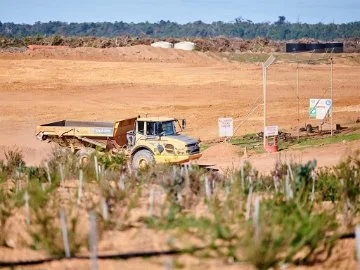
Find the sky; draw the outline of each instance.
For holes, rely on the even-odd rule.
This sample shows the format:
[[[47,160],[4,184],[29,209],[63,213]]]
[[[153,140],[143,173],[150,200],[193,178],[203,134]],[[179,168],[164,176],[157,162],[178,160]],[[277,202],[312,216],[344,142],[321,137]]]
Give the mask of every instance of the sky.
[[[0,22],[28,23],[32,24],[37,21],[45,22],[52,21],[75,22],[112,22],[116,21],[133,22],[157,22],[161,20],[167,20],[184,23],[200,20],[207,22],[219,21],[230,22],[239,17],[257,22],[275,22],[281,14],[286,17],[289,22],[328,23],[342,23],[360,21],[360,0],[308,0],[304,1],[292,0],[249,0],[245,1],[227,0],[131,0],[124,1],[120,0],[0,0]]]

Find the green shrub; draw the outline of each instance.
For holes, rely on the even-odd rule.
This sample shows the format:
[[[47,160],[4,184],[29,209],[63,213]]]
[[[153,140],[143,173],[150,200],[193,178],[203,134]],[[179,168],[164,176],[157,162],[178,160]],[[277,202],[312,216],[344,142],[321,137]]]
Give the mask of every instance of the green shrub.
[[[6,151],[5,152],[6,168],[8,172],[13,173],[18,169],[19,169],[25,166],[25,163],[23,159],[23,155],[21,151],[20,150],[15,148],[16,149],[10,149]]]
[[[4,230],[6,222],[11,215],[15,206],[14,202],[13,202],[10,194],[5,192],[4,190],[0,189],[0,245],[4,245],[5,243],[5,237]]]
[[[60,202],[54,192],[56,188],[56,185],[52,185],[43,189],[38,181],[34,181],[29,184],[30,205],[31,213],[31,225],[28,229],[33,241],[31,247],[37,250],[46,250],[52,255],[61,257],[65,255],[61,229],[59,219]],[[73,202],[68,202],[68,207],[66,212],[69,244],[72,255],[73,254],[77,253],[81,246],[85,244],[85,239],[77,238],[78,215],[76,214]]]
[[[287,202],[283,201],[266,200],[261,203],[261,213],[259,219],[259,238],[256,240],[255,230],[253,224],[251,224],[244,244],[246,252],[247,259],[259,269],[266,269],[279,266],[280,263],[308,263],[316,260],[318,256],[322,255],[329,256],[335,243],[336,237],[328,237],[328,231],[334,231],[337,227],[335,213],[314,213],[311,208],[307,208],[293,200]]]

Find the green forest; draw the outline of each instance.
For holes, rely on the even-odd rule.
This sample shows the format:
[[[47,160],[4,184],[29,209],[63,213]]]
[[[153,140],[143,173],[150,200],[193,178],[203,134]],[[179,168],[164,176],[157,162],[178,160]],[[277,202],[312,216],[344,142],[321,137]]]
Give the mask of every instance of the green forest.
[[[237,37],[245,39],[252,39],[258,37],[264,37],[276,40],[286,40],[308,38],[318,39],[327,41],[336,39],[360,37],[360,21],[355,22],[338,24],[332,23],[328,24],[320,23],[315,24],[301,23],[291,23],[287,21],[285,16],[279,16],[278,20],[274,22],[269,22],[255,23],[250,20],[246,20],[240,17],[231,22],[225,22],[219,21],[211,23],[206,23],[199,21],[183,24],[179,24],[175,22],[161,20],[155,23],[146,22],[136,23],[117,22],[69,23],[57,21],[44,22],[37,22],[33,24],[0,23],[0,36],[10,37],[41,36],[52,36],[56,35],[67,36],[93,36],[98,37],[133,36],[144,36],[160,38],[171,37],[177,38],[188,37],[198,37],[198,38],[223,36],[230,37]]]

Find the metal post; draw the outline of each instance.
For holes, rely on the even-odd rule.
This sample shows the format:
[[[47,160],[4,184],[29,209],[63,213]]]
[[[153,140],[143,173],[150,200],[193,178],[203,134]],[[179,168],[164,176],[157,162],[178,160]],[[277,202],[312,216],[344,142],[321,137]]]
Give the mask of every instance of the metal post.
[[[265,131],[266,125],[267,107],[267,69],[276,59],[272,54],[267,60],[267,61],[263,63],[262,67],[263,71],[263,99],[264,105],[263,103],[264,109],[264,128],[263,133],[264,131],[263,139],[264,149],[266,145],[266,140]]]
[[[298,129],[298,142],[300,138],[300,114],[299,109],[300,105],[299,92],[299,63],[297,63],[297,87],[296,91],[297,95],[297,113]]]
[[[263,98],[263,103],[264,101],[263,107],[264,105],[263,114],[263,133],[264,131],[263,138],[263,144],[265,148],[266,142],[265,132],[266,124],[266,95],[267,77],[265,64],[263,64]]]
[[[334,104],[333,97],[333,60],[334,59],[330,58],[331,64],[331,73],[330,84],[331,100],[331,112],[330,116],[331,132],[331,136],[333,136],[333,102]]]

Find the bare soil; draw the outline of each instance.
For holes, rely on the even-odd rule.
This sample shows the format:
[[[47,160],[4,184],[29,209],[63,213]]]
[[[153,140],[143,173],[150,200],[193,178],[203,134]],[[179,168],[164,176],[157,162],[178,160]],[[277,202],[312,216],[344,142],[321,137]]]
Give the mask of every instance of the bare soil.
[[[26,163],[30,165],[39,164],[51,151],[51,146],[36,140],[34,132],[36,125],[58,120],[69,119],[98,121],[114,120],[141,115],[166,115],[188,119],[187,134],[203,141],[217,138],[217,117],[234,117],[237,135],[262,131],[262,79],[261,67],[259,63],[248,64],[229,61],[216,54],[210,53],[177,51],[146,46],[133,46],[135,47],[102,49],[88,48],[26,51],[22,53],[0,53],[0,159],[4,158],[4,149],[19,147],[23,151]],[[279,125],[281,129],[290,132],[297,131],[296,64],[290,63],[282,63],[271,66],[268,71],[268,125]],[[354,123],[360,116],[360,66],[335,59],[334,72],[334,123],[346,125]],[[330,73],[328,64],[312,65],[300,64],[300,125],[304,126],[308,121],[309,98],[329,97]],[[330,166],[335,164],[349,152],[360,148],[360,142],[351,142],[311,148],[304,151],[290,151],[281,153],[282,157],[297,159],[304,161],[316,158],[321,166]],[[212,147],[205,151],[201,162],[215,164],[221,168],[237,167],[243,156],[232,146],[221,144]],[[354,254],[354,241],[341,241],[326,268],[341,269],[354,269],[356,265]],[[124,261],[100,261],[100,269],[162,269],[166,256],[158,259],[135,259]],[[225,267],[223,263],[207,261],[200,261],[185,256],[178,259],[186,261],[187,269],[239,269],[239,265],[229,265]],[[89,269],[89,261],[64,261],[29,267],[29,269]],[[267,172],[272,168],[279,154],[252,155],[248,158],[253,165],[262,172]],[[2,258],[16,254],[21,255],[20,251],[1,248],[0,252]],[[148,236],[150,247],[156,243],[156,236]],[[116,239],[125,243],[133,241],[128,238],[122,240],[120,236]],[[246,118],[247,113],[256,106],[253,114]],[[311,269],[322,269],[316,266]]]
[[[157,48],[141,45],[132,47],[103,49],[89,48],[26,51],[22,53],[0,53],[0,135],[0,158],[3,157],[3,149],[17,145],[23,149],[27,164],[36,164],[50,152],[50,146],[35,140],[34,131],[36,125],[63,119],[94,120],[114,120],[139,115],[165,115],[188,119],[188,127],[186,133],[202,140],[217,138],[217,118],[227,116],[234,118],[238,135],[260,131],[262,127],[262,100],[261,65],[257,63],[250,64],[231,62],[213,53],[191,52]],[[289,132],[297,130],[296,64],[282,63],[271,66],[268,71],[268,125],[275,124]],[[359,83],[360,65],[347,64],[343,59],[335,59],[334,72],[334,122],[344,125],[355,122],[360,115],[360,88]],[[328,65],[309,65],[301,64],[300,69],[300,126],[308,122],[308,105],[310,97],[329,97],[329,83],[330,70]],[[245,117],[254,106],[256,110],[249,117]]]

